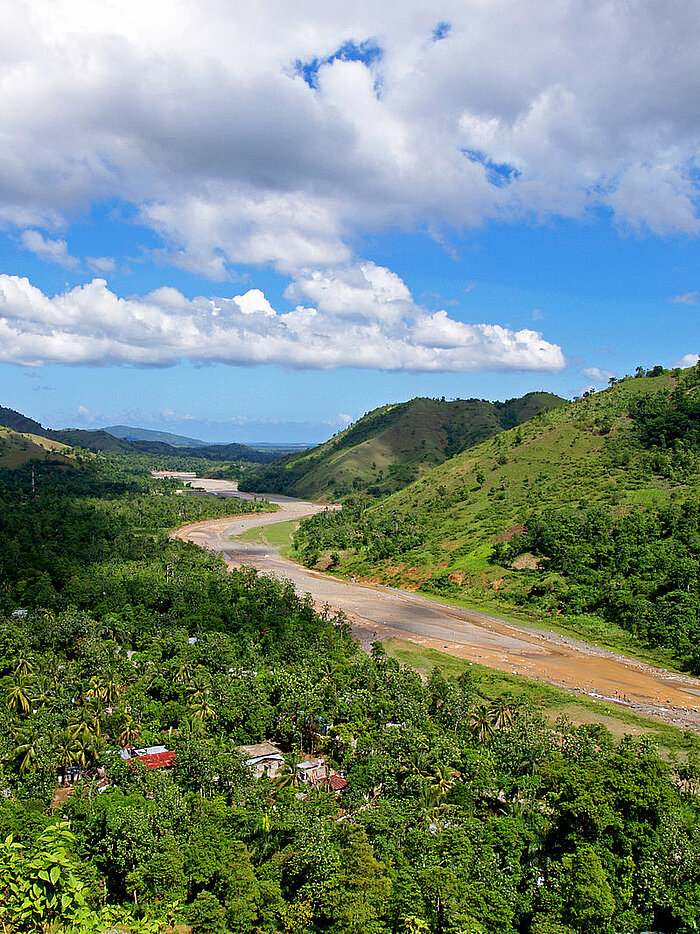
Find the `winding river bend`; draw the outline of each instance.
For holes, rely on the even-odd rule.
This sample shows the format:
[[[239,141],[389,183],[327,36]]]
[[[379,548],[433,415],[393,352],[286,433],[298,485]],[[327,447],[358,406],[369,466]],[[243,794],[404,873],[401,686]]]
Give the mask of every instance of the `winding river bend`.
[[[353,625],[355,635],[366,645],[378,639],[397,638],[410,641],[497,669],[534,678],[572,691],[626,706],[639,713],[700,731],[700,679],[671,672],[581,641],[551,632],[508,623],[490,615],[439,602],[408,592],[381,586],[347,581],[302,567],[282,557],[275,546],[239,540],[235,537],[250,529],[314,515],[325,507],[287,497],[271,495],[264,498],[280,506],[279,512],[196,522],[179,528],[171,535],[221,554],[229,566],[251,565],[261,572],[292,581],[300,593],[309,593],[319,607],[327,605],[344,611]],[[191,486],[226,497],[252,499],[254,495],[239,492],[234,482],[191,478]]]

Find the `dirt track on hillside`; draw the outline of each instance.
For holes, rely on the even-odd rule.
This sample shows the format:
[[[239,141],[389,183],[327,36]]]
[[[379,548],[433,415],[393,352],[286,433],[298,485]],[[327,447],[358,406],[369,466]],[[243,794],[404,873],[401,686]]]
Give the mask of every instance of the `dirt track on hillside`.
[[[345,581],[303,568],[281,557],[272,546],[231,540],[248,529],[291,519],[300,519],[324,508],[285,497],[265,496],[280,506],[280,512],[191,523],[171,534],[221,554],[230,566],[252,565],[259,571],[292,581],[300,593],[309,592],[317,605],[342,609],[353,625],[355,635],[365,644],[397,637],[499,670],[540,680],[580,694],[620,704],[646,716],[653,716],[676,725],[700,731],[700,680],[670,672],[578,640],[507,623],[489,615],[437,602],[415,594],[384,587]],[[231,482],[195,480],[192,485],[225,495],[253,498],[250,494],[238,494]]]

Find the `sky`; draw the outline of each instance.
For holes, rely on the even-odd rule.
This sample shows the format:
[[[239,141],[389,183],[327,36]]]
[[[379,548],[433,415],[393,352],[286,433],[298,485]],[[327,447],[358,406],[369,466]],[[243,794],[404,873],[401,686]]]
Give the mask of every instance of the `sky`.
[[[541,389],[571,397],[645,365],[691,365],[700,352],[700,161],[700,3],[650,0],[478,0],[317,2],[193,0],[0,0],[0,402],[55,428],[129,424],[214,441],[320,442],[376,406],[417,396],[504,399]]]

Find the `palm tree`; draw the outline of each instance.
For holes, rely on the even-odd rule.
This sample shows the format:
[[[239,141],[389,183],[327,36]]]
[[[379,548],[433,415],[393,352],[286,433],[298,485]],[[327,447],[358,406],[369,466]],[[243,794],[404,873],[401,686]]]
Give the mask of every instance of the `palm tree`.
[[[29,714],[32,708],[26,677],[20,676],[14,684],[6,693],[6,706],[22,717]]]
[[[188,686],[188,690],[192,692],[199,691],[209,690],[210,684],[208,673],[202,670],[200,665],[197,668],[193,670],[192,669]]]
[[[207,719],[216,718],[216,712],[209,702],[208,690],[203,691],[199,690],[194,692],[191,698],[192,717],[203,722]]]
[[[54,692],[54,685],[50,679],[46,677],[41,677],[36,684],[36,688],[31,697],[32,702],[36,708],[46,707],[49,708],[54,708],[58,705],[59,701]]]
[[[90,686],[85,696],[88,699],[95,702],[101,702],[111,708],[116,697],[120,686],[111,676],[103,677],[93,676],[90,680]]]
[[[110,676],[102,682],[102,701],[109,707],[113,707],[115,701],[120,692],[121,686],[116,680]]]
[[[283,766],[278,770],[272,781],[273,786],[278,790],[285,788],[296,787],[301,784],[301,776],[299,771],[293,762],[285,762]]]
[[[430,787],[436,791],[440,797],[444,797],[454,785],[457,773],[452,767],[439,763],[433,768],[433,782]]]
[[[68,731],[73,739],[81,739],[86,742],[100,737],[101,733],[101,726],[100,722],[99,709],[94,701],[90,701],[82,706],[79,710],[76,718],[69,722]]]
[[[95,627],[95,631],[101,638],[110,639],[117,643],[121,643],[125,635],[125,629],[122,621],[115,613],[108,613]]]
[[[475,709],[470,716],[469,721],[471,732],[473,737],[477,742],[486,743],[494,733],[489,708],[484,704],[480,704]]]
[[[89,686],[90,685],[85,695],[86,699],[93,700],[101,699],[102,695],[102,690],[100,680],[96,675],[90,678]]]
[[[20,741],[12,753],[12,758],[16,768],[20,775],[25,775],[36,770],[37,766],[37,761],[36,744],[31,737],[26,737],[19,733],[17,739]]]
[[[181,683],[187,683],[191,680],[193,672],[193,667],[190,661],[183,661],[180,665],[175,675],[175,680]]]
[[[85,771],[91,766],[95,764],[99,756],[99,746],[97,737],[93,735],[87,735],[83,734],[75,738],[73,750],[73,761],[81,770]]]
[[[427,921],[416,916],[408,916],[403,919],[401,929],[404,934],[428,934],[430,927]]]
[[[29,678],[34,672],[34,668],[26,656],[20,656],[17,662],[14,673],[16,678]]]
[[[127,748],[133,754],[136,743],[140,737],[141,733],[140,726],[128,715],[127,715],[123,726],[119,734],[119,743],[122,748]]]
[[[66,729],[60,735],[56,743],[55,750],[55,756],[65,784],[67,770],[70,766],[77,763],[78,751],[78,741],[71,736],[69,731]]]
[[[505,697],[501,696],[491,703],[489,710],[492,725],[497,729],[511,726],[513,722],[513,706]]]
[[[429,785],[427,782],[423,782],[420,787],[419,794],[419,803],[423,818],[428,825],[436,827],[441,819],[453,809],[443,801],[443,796],[436,785]]]
[[[435,787],[425,782],[420,785],[419,796],[419,802],[422,810],[430,814],[434,809],[438,803],[439,799],[439,794]]]
[[[200,736],[205,733],[205,727],[201,720],[198,719],[193,716],[189,716],[181,721],[179,729],[179,733],[182,738]]]

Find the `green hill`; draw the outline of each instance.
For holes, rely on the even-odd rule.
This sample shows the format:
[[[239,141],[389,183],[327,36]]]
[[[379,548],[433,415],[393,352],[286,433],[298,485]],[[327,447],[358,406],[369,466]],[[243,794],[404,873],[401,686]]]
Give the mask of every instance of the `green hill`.
[[[0,426],[3,426],[15,432],[26,433],[42,436],[47,434],[40,423],[10,408],[0,406]]]
[[[610,389],[541,413],[532,419],[446,461],[409,486],[376,504],[351,506],[339,514],[323,514],[303,524],[296,538],[297,553],[306,563],[436,595],[535,618],[552,619],[586,635],[613,643],[658,648],[700,671],[700,369],[658,372],[653,376],[625,379]]]
[[[75,461],[66,456],[67,447],[60,443],[29,432],[22,433],[5,427],[0,427],[0,467],[9,468],[14,468],[30,461],[46,461],[52,463],[70,464],[74,465]]]
[[[272,492],[324,500],[334,500],[362,490],[376,496],[386,495],[402,488],[453,456],[504,430],[520,424],[538,413],[561,405],[564,400],[552,394],[538,392],[504,402],[491,402],[475,399],[450,401],[420,398],[376,409],[320,446],[284,458],[270,467],[257,470],[246,478],[240,487],[257,492]]]
[[[117,438],[132,441],[152,441],[165,443],[175,447],[206,447],[209,443],[200,440],[178,435],[165,431],[152,430],[123,425],[104,427],[102,430]]]

